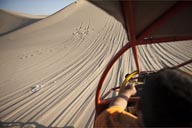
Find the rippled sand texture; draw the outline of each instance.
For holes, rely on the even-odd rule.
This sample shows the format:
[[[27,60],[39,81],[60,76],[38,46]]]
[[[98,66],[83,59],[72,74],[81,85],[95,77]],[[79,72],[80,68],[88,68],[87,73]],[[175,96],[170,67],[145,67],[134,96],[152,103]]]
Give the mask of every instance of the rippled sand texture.
[[[128,42],[127,35],[122,23],[118,21],[112,16],[96,6],[86,1],[79,1],[71,5],[55,14],[33,24],[9,34],[0,37],[0,119],[4,126],[34,126],[56,127],[73,126],[79,128],[89,128],[93,125],[94,113],[94,104],[95,90],[102,73],[109,61],[121,47]],[[139,46],[140,61],[142,70],[157,70],[167,66],[171,66],[192,58],[192,48],[191,41],[186,42],[181,42],[165,44],[156,44],[143,46]],[[103,89],[104,93],[112,87],[120,85],[126,73],[130,72],[136,69],[131,49],[128,50],[115,64],[107,77]],[[192,64],[183,69],[192,72]],[[121,16],[120,12],[115,13]]]

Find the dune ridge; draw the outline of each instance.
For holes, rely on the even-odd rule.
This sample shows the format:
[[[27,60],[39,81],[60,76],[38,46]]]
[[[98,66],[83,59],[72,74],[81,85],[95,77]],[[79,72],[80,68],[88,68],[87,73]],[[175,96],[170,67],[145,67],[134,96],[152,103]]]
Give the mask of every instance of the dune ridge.
[[[0,9],[0,19],[1,17],[0,26],[0,36],[7,34],[21,28],[31,24],[45,18],[46,16],[32,15],[19,12],[10,11],[6,10]]]

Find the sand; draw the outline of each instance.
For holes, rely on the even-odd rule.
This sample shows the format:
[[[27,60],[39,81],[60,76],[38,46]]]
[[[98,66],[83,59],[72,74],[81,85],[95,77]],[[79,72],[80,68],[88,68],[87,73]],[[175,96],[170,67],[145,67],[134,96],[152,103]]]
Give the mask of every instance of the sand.
[[[46,17],[48,16],[42,16],[26,14],[20,12],[16,12],[0,9],[0,19],[1,17],[0,24],[0,36],[7,34],[14,31],[31,24],[35,22],[45,18]]]
[[[51,16],[16,31],[0,37],[0,121],[5,126],[58,127],[71,126],[78,128],[90,128],[93,124],[95,110],[94,103],[95,91],[100,78],[108,62],[122,46],[128,42],[126,31],[121,22],[114,17],[95,5],[86,1],[78,1]],[[156,44],[143,46],[139,46],[139,57],[142,70],[158,70],[166,66],[172,66],[181,62],[188,60],[192,58],[192,51],[191,41],[177,42],[165,44]],[[103,92],[107,91],[111,88],[120,85],[125,75],[136,69],[131,49],[128,50],[115,64],[107,77],[103,88]],[[192,66],[191,64],[182,69],[191,72]],[[121,16],[120,11],[116,10],[116,14]]]

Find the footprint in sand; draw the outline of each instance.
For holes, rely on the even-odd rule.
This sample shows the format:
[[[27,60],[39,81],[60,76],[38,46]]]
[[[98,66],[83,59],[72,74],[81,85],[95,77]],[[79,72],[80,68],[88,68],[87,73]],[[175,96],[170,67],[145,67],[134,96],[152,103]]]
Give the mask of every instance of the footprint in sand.
[[[42,54],[43,53],[39,50],[34,51],[38,54]]]
[[[42,52],[38,52],[38,55],[42,55]]]
[[[38,55],[42,55],[44,53],[39,50],[34,50],[36,51],[32,51],[31,53],[24,54],[17,57],[21,60],[28,59],[32,57],[34,57]],[[49,50],[49,52],[52,52],[54,50]]]
[[[19,59],[22,59],[20,60],[25,59],[23,57],[19,57]]]
[[[26,59],[30,56],[24,55],[22,56],[20,56],[19,59],[24,60],[22,59]]]
[[[51,50],[50,48],[49,52],[53,52],[52,48]]]

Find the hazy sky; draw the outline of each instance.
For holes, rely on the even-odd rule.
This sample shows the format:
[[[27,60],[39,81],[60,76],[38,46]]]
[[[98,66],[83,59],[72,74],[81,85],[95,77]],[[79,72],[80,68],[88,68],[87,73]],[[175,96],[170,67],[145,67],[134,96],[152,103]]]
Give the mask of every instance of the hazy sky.
[[[16,11],[21,12],[37,15],[49,15],[63,8],[76,0],[0,0],[0,8],[3,9]]]

